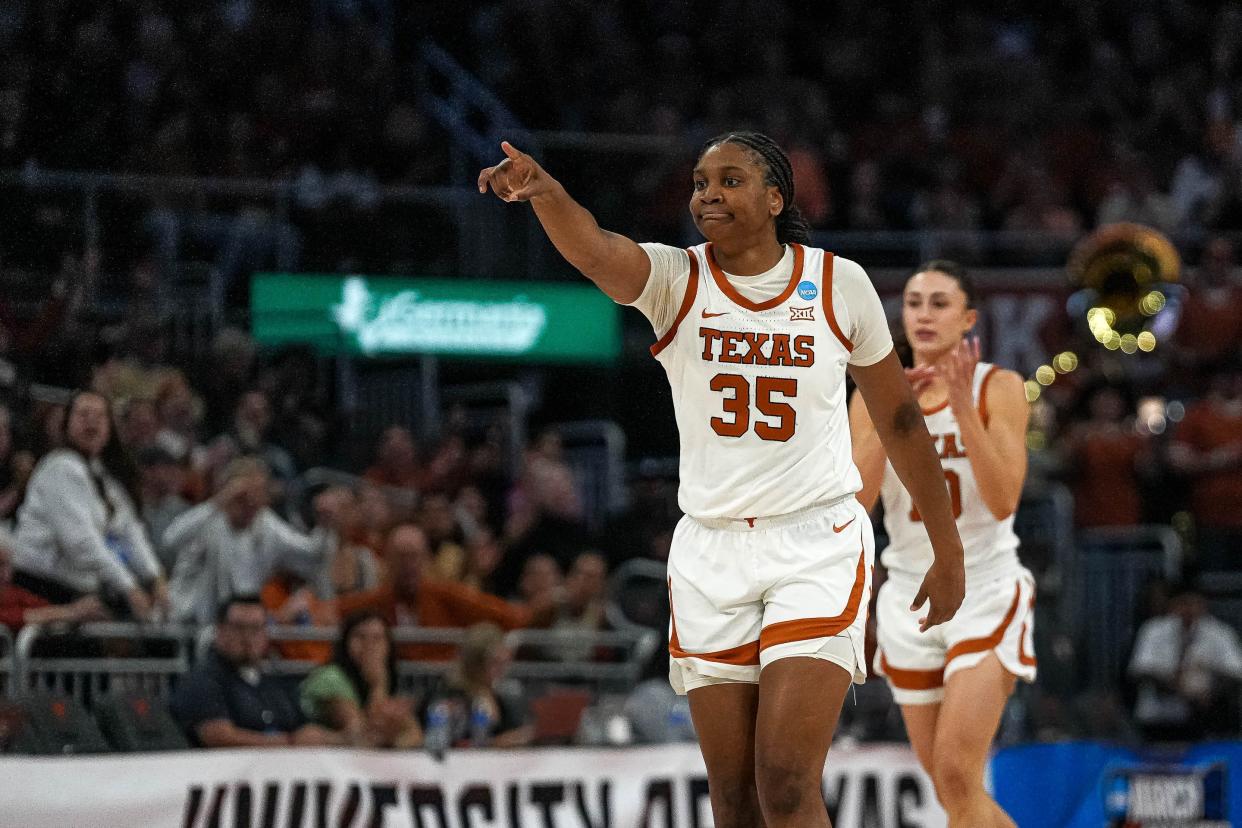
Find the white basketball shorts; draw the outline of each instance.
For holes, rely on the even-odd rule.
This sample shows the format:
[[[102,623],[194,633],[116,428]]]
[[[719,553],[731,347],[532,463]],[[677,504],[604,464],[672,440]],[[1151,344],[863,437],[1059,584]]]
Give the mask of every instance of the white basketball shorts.
[[[852,495],[798,512],[770,518],[700,520],[684,516],[674,532],[668,569],[671,608],[670,629],[670,681],[677,693],[684,694],[698,687],[727,681],[757,683],[762,668],[778,659],[797,656],[815,657],[839,664],[860,683],[866,679],[864,640],[874,558],[874,539],[869,517]]]
[[[1035,581],[1030,572],[1019,565],[1008,573],[967,590],[962,606],[951,620],[921,633],[918,619],[926,615],[927,605],[916,611],[909,610],[920,583],[906,578],[890,578],[880,588],[877,603],[877,648],[873,665],[877,673],[885,676],[898,705],[934,704],[943,700],[945,683],[957,671],[974,667],[994,652],[1006,670],[1026,682],[1034,682],[1037,667],[1033,652]]]

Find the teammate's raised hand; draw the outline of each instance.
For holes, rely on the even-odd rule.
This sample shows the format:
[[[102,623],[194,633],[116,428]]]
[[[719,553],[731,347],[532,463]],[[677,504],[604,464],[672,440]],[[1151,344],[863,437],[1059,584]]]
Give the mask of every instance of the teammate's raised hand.
[[[960,551],[954,556],[938,555],[928,570],[911,606],[911,611],[916,611],[928,603],[927,614],[920,619],[920,631],[925,632],[932,627],[950,620],[956,613],[964,599],[965,581],[963,557]]]
[[[916,398],[931,386],[937,375],[935,368],[930,366],[921,366],[917,367],[909,368],[904,369],[904,373],[912,388]]]
[[[980,343],[977,335],[962,339],[948,354],[936,362],[935,371],[946,383],[951,405],[964,404],[969,407],[974,405],[973,394],[973,383],[975,370],[981,356]]]
[[[555,183],[533,158],[512,146],[509,142],[503,141],[501,147],[507,157],[497,165],[483,169],[479,174],[478,183],[479,193],[486,193],[489,186],[498,197],[505,201],[527,201],[552,189]]]

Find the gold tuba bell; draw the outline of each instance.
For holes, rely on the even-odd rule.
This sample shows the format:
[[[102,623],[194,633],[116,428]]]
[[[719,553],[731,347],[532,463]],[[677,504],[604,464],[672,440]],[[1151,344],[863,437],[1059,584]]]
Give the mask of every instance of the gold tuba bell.
[[[1180,257],[1168,237],[1149,227],[1131,223],[1118,223],[1101,227],[1077,243],[1072,252],[1067,267],[1070,280],[1077,289],[1070,302],[1070,307],[1083,315],[1094,338],[1110,350],[1120,349],[1128,353],[1153,350],[1156,345],[1155,322],[1174,295],[1179,295]]]

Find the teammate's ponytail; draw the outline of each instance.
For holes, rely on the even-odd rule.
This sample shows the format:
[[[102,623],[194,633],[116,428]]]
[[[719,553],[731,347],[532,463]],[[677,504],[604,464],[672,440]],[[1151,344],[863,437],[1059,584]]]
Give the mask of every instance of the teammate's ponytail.
[[[810,226],[794,202],[795,194],[792,166],[787,156],[775,141],[763,133],[744,131],[726,133],[711,139],[705,143],[700,152],[700,156],[710,148],[723,143],[732,143],[746,148],[755,158],[756,163],[765,169],[765,184],[778,187],[784,203],[782,212],[775,217],[777,241],[783,244],[790,243],[810,244]]]

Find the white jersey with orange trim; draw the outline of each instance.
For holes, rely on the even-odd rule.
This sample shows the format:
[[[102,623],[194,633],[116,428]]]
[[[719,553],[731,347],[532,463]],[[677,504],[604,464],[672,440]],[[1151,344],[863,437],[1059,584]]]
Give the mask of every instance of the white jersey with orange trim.
[[[1014,516],[999,521],[984,503],[955,415],[947,402],[924,412],[926,424],[939,454],[964,550],[967,585],[988,581],[1009,569],[1019,567],[1017,552],[1019,541],[1013,529]],[[884,507],[884,525],[890,541],[880,557],[889,573],[921,579],[935,558],[931,543],[910,495],[888,462],[881,484],[880,494]],[[988,382],[1000,368],[982,361],[976,367],[973,383],[973,396],[984,424],[988,420],[985,394]]]
[[[732,277],[721,270],[708,243],[683,251],[662,245],[643,245],[653,263],[648,285],[634,304],[651,319],[660,338],[651,351],[667,370],[681,442],[679,506],[695,518],[746,518],[788,514],[856,492],[862,483],[852,460],[845,391],[846,365],[873,365],[892,351],[892,342],[880,300],[861,266],[822,250],[792,243],[775,269],[755,277]]]

